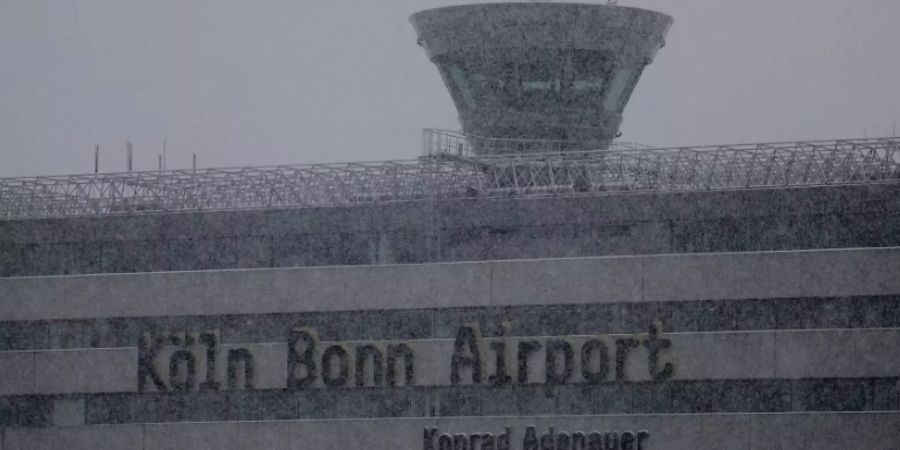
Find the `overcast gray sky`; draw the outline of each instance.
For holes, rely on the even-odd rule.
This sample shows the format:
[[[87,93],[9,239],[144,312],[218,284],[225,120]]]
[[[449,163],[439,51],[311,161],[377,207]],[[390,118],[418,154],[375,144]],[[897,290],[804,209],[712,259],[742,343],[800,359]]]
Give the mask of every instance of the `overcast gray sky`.
[[[412,158],[419,154],[422,127],[458,128],[455,110],[437,72],[419,48],[407,17],[416,10],[457,3],[445,0],[189,0],[5,0],[0,3],[0,177],[92,172],[94,144],[101,145],[101,171],[119,171],[125,168],[125,140],[135,142],[135,169],[155,169],[164,138],[168,141],[168,168],[189,167],[192,152],[199,154],[201,167]],[[836,138],[890,135],[894,121],[900,129],[900,0],[620,0],[620,4],[660,10],[676,17],[665,47],[646,72],[625,112],[624,139],[656,146]]]

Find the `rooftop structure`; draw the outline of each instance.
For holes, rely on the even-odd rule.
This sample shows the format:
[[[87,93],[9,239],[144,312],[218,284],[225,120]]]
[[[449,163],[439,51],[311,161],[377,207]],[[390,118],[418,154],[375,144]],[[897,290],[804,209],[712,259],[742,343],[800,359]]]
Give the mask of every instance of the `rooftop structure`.
[[[0,219],[58,217],[164,211],[198,211],[346,205],[401,201],[507,196],[542,196],[547,194],[694,191],[900,182],[900,137],[665,148],[648,148],[632,144],[621,144],[604,151],[568,151],[562,141],[477,138],[454,132],[425,129],[423,156],[412,160],[178,170],[12,178],[0,178]],[[542,150],[525,154],[515,151],[523,146]]]

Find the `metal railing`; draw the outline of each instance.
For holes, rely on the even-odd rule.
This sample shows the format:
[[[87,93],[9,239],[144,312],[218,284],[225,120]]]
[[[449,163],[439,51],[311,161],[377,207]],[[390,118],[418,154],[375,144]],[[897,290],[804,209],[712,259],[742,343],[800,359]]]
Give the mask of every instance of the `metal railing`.
[[[480,155],[465,146],[469,139],[457,133],[435,130],[425,130],[425,155],[417,160],[183,170],[14,178],[0,178],[0,219],[15,219],[169,211],[225,210],[348,205],[384,202],[501,196],[527,196],[585,192],[725,190],[776,187],[900,182],[900,138],[858,139],[806,142],[667,148],[615,147],[611,150],[570,152],[551,148],[542,152]]]
[[[428,128],[423,130],[423,156],[446,155],[452,155],[469,157],[484,155],[520,155],[524,153],[536,153],[540,154],[570,152],[571,142],[563,140],[492,138],[468,135],[455,131]],[[614,150],[635,150],[652,148],[640,144],[624,142],[614,142],[609,149]]]
[[[615,149],[604,151],[530,154],[468,158],[483,167],[492,188],[501,189],[525,190],[533,186],[572,186],[574,191],[688,191],[847,184],[864,184],[880,182],[900,182],[900,138],[867,139],[667,148]],[[468,159],[455,157],[457,161]]]
[[[149,172],[135,172],[0,179],[0,218],[24,218],[160,211],[224,210],[287,207],[343,205],[384,201],[411,200],[450,196],[478,180],[479,174],[473,168],[429,161],[408,160],[364,163],[299,165],[261,167],[247,167]]]

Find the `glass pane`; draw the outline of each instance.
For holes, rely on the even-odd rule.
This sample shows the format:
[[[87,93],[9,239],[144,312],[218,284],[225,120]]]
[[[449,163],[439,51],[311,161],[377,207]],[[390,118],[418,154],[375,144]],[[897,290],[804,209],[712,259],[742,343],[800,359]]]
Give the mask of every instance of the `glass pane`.
[[[586,107],[596,107],[600,100],[609,75],[608,61],[604,54],[594,51],[574,50],[572,61],[572,97],[576,104]]]
[[[604,109],[611,112],[620,112],[628,98],[636,82],[637,71],[633,69],[623,68],[616,71],[611,83],[604,102]]]
[[[526,106],[533,107],[540,107],[552,103],[558,103],[561,99],[562,83],[564,67],[562,55],[559,51],[551,50],[531,50],[523,57],[521,62],[518,66],[518,75],[521,81],[522,99]]]
[[[473,108],[477,105],[476,104],[472,91],[464,71],[459,65],[453,64],[448,65],[448,72],[455,90],[465,103],[466,107]]]
[[[511,101],[519,96],[517,67],[510,56],[504,50],[498,51],[459,55],[444,62],[450,81],[455,87],[461,100],[469,107],[496,107],[509,105]]]

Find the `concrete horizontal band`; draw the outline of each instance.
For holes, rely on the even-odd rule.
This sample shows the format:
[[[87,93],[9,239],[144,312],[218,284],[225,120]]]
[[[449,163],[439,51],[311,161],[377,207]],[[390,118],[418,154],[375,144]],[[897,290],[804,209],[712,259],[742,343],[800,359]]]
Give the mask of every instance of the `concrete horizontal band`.
[[[275,390],[154,394],[87,394],[76,396],[22,396],[0,397],[0,427],[38,427],[113,424],[317,419],[464,417],[535,417],[559,415],[624,414],[633,415],[660,414],[829,412],[900,411],[900,378],[855,378],[851,379],[751,380],[721,380],[675,381],[661,384],[647,383],[606,383],[597,385],[523,386],[512,388],[493,388],[481,386],[386,388],[355,388],[336,391],[312,390],[297,391]],[[74,404],[77,411],[60,413],[57,409]]]
[[[822,297],[900,294],[900,248],[862,249],[632,257],[610,257],[387,266],[331,267],[20,278],[0,279],[0,317],[14,321],[182,315],[250,314],[461,307],[655,302],[670,301],[760,299],[794,297]]]
[[[645,333],[650,324],[660,320],[666,332],[692,332],[848,328],[900,328],[900,295],[867,296],[649,302],[600,303],[577,305],[513,306],[494,306],[455,308],[388,309],[384,310],[189,316],[124,317],[39,321],[0,321],[0,351],[48,349],[114,348],[135,346],[142,333],[153,331],[198,331],[219,330],[223,344],[276,342],[285,340],[289,329],[299,326],[314,328],[322,339],[336,341],[453,338],[461,325],[478,322],[483,336],[536,336]],[[509,322],[508,331],[501,326]]]
[[[900,378],[900,359],[896,358],[896,343],[900,341],[900,329],[865,329],[861,330],[819,330],[762,332],[662,334],[672,345],[658,354],[659,364],[672,363],[672,380],[748,380],[834,378]],[[137,348],[131,348],[22,352],[0,352],[0,395],[107,393],[138,391],[139,353]],[[636,337],[639,341],[648,335],[607,336],[521,337],[505,338],[504,368],[514,385],[560,383],[548,379],[546,350],[551,340],[563,339],[572,350],[572,373],[563,383],[586,384],[586,375],[603,371],[594,358],[585,373],[583,350],[588,339],[605,343],[607,358],[604,381],[648,382],[653,380],[648,348],[640,345],[629,350],[620,369],[617,364],[618,348],[617,339]],[[343,343],[347,356],[347,377],[342,386],[357,386],[356,373],[362,372],[364,386],[387,385],[387,379],[373,382],[373,363],[368,359],[361,371],[357,365],[356,347],[371,343],[384,356],[389,345],[403,343],[409,346],[413,356],[411,377],[415,386],[450,386],[455,341],[449,339],[408,341]],[[288,355],[287,342],[221,346],[213,374],[207,374],[207,349],[199,344],[188,348],[194,356],[196,383],[213,378],[225,387],[230,379],[226,369],[227,355],[236,348],[244,348],[252,358],[255,389],[287,389]],[[482,384],[489,385],[488,376],[497,373],[497,357],[490,344],[498,339],[484,339],[480,344]],[[174,352],[186,347],[164,347],[153,362],[164,385],[171,388],[169,365]],[[321,342],[315,349],[316,378],[310,388],[325,389],[322,355],[333,342]],[[536,349],[529,355],[526,369],[519,368],[519,344],[523,341],[536,343]],[[469,371],[461,370],[461,384],[474,384]],[[406,375],[405,369],[398,369],[398,384]],[[556,353],[558,368],[562,367],[563,357]],[[382,364],[379,374],[383,377],[387,366]]]
[[[723,228],[712,234],[697,234],[697,227],[706,224],[702,231],[722,227],[740,231],[739,224],[750,222],[759,232],[765,224],[784,226],[775,230],[782,238],[782,249],[807,248],[783,245],[792,240],[813,239],[818,236],[785,235],[785,227],[833,224],[836,220],[850,228],[838,227],[843,233],[885,231],[890,228],[857,229],[865,218],[886,220],[873,226],[890,225],[896,214],[884,215],[900,209],[900,184],[866,184],[861,185],[798,187],[787,189],[749,189],[726,191],[682,192],[599,195],[556,195],[547,197],[470,199],[388,203],[339,207],[155,213],[26,220],[0,220],[0,242],[18,244],[117,242],[145,242],[157,244],[170,240],[235,237],[273,237],[279,242],[291,236],[321,236],[335,234],[373,233],[379,230],[408,231],[419,236],[440,233],[471,234],[487,228],[506,232],[526,227],[560,227],[591,226],[604,237],[611,237],[607,233],[626,230],[621,225],[641,223],[671,223],[681,230],[677,240],[689,238],[685,233],[692,229],[695,239],[682,243],[697,245],[708,239],[720,240],[726,232]],[[399,246],[403,242],[388,242]]]
[[[476,199],[390,203],[344,207],[117,215],[38,220],[0,220],[0,277],[16,276],[313,266],[353,265],[657,254],[899,246],[900,238],[900,183],[777,189],[629,194],[554,196],[543,198]]]
[[[504,433],[509,428],[512,448],[522,448],[528,427],[533,427],[539,437],[553,427],[555,435],[572,433],[648,431],[645,449],[693,450],[699,448],[717,448],[733,450],[766,450],[774,448],[790,448],[840,450],[851,448],[889,450],[900,448],[900,413],[817,413],[813,414],[745,414],[605,416],[560,416],[517,418],[453,418],[309,421],[263,421],[232,423],[206,423],[98,426],[34,429],[6,429],[2,431],[3,450],[103,450],[236,449],[296,450],[308,448],[328,449],[365,448],[375,450],[407,450],[423,448],[424,429],[432,429],[449,434]]]

